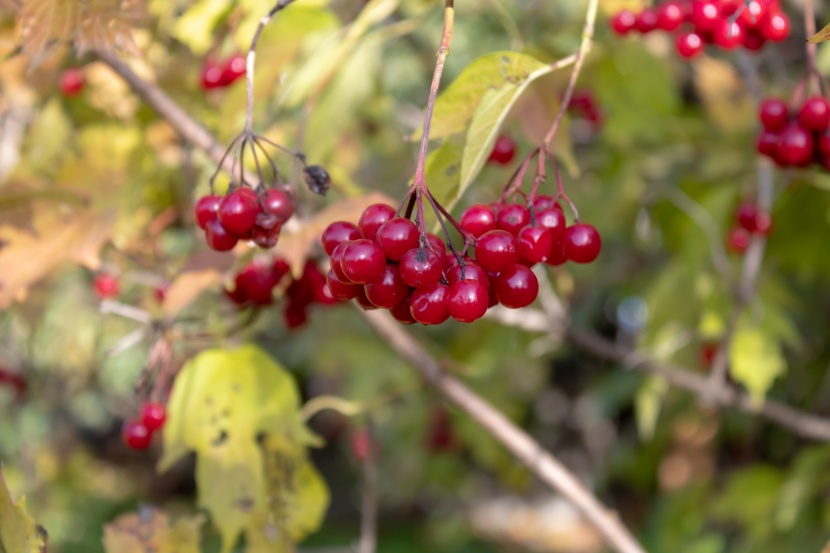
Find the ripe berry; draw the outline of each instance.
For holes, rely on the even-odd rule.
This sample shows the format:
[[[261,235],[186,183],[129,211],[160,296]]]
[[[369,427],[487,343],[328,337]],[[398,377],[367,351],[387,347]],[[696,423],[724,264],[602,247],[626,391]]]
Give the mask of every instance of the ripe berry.
[[[277,225],[271,229],[264,229],[258,226],[254,227],[251,233],[251,240],[259,247],[263,249],[269,249],[274,247],[277,245],[281,229],[281,225]]]
[[[641,11],[636,17],[634,28],[641,33],[646,34],[656,29],[658,24],[658,17],[656,12],[652,9],[646,8]]]
[[[759,211],[753,202],[742,202],[738,207],[736,211],[736,219],[739,226],[751,233],[755,232],[757,228],[756,220],[758,216]]]
[[[539,194],[535,197],[532,203],[534,210],[537,215],[541,212],[550,209],[555,209],[562,213],[562,209],[558,202],[552,196],[544,195]]]
[[[759,136],[756,143],[756,150],[761,154],[769,157],[775,159],[777,158],[777,150],[780,139],[779,134],[767,131],[763,131]]]
[[[632,29],[633,31],[636,21],[636,16],[631,10],[623,10],[614,15],[611,21],[611,26],[615,33],[619,35],[623,35],[628,34]]]
[[[551,230],[552,239],[554,243],[559,242],[564,238],[565,230],[567,225],[565,217],[561,209],[552,208],[537,212],[535,218],[536,226],[547,228]]]
[[[764,129],[773,132],[780,132],[786,127],[789,121],[788,106],[783,100],[776,98],[767,98],[762,103],[759,110],[759,117]]]
[[[484,204],[474,204],[467,208],[462,214],[460,220],[461,227],[477,238],[488,231],[496,229],[496,215],[491,207]]]
[[[227,84],[231,84],[246,74],[246,58],[240,55],[234,55],[223,63],[221,81]]]
[[[547,265],[554,266],[560,266],[567,262],[568,258],[566,256],[564,246],[564,239],[558,242],[554,242],[553,246],[545,262]]]
[[[440,254],[444,254],[447,250],[446,243],[441,238],[436,235],[431,233],[427,233],[427,239],[428,247],[434,251]]]
[[[143,450],[148,448],[151,442],[152,434],[148,427],[141,421],[127,421],[122,428],[122,438],[124,443],[130,448],[136,450]]]
[[[824,97],[818,96],[814,96],[807,99],[804,103],[798,115],[798,121],[803,128],[816,132],[821,132],[826,131],[830,122],[830,103]]]
[[[527,226],[521,230],[518,237],[519,241],[519,250],[521,259],[531,264],[539,263],[545,261],[549,254],[554,242],[552,229],[539,226],[535,227]]]
[[[722,48],[728,50],[734,49],[741,45],[743,40],[743,28],[737,23],[732,23],[728,20],[724,19],[717,24],[712,34],[713,42]]]
[[[117,297],[120,292],[120,284],[117,276],[106,273],[100,273],[95,276],[93,283],[93,287],[96,295],[101,299],[109,299]]]
[[[141,421],[150,432],[154,432],[162,427],[166,420],[166,411],[165,406],[159,403],[150,402],[143,405],[141,412]]]
[[[601,249],[601,238],[596,228],[589,224],[578,223],[571,226],[566,229],[565,238],[563,243],[565,256],[570,260],[579,263],[589,263],[595,260],[599,254]]]
[[[406,325],[411,325],[417,322],[412,315],[410,307],[410,298],[407,298],[401,302],[390,310],[390,314],[400,323]]]
[[[796,123],[792,123],[781,133],[776,151],[776,160],[785,165],[798,166],[807,166],[812,162],[815,142],[811,133]]]
[[[690,20],[697,32],[712,32],[721,20],[718,3],[714,0],[700,0],[692,3],[692,7],[691,11]]]
[[[429,288],[439,281],[442,275],[444,263],[444,255],[430,249],[422,248],[415,248],[406,252],[400,261],[400,276],[406,284],[415,288]]]
[[[219,220],[224,228],[229,232],[239,236],[244,235],[253,229],[256,223],[256,217],[259,210],[259,206],[256,200],[252,198],[249,192],[242,192],[243,189],[239,189],[225,196],[220,203],[218,213]]]
[[[672,0],[659,5],[657,8],[657,28],[667,31],[674,31],[683,23],[685,16],[683,5],[680,1]]]
[[[475,253],[477,262],[487,271],[497,273],[510,267],[519,261],[518,243],[514,236],[508,232],[503,230],[494,230],[486,233],[477,239],[475,247]]]
[[[73,97],[82,92],[85,86],[85,79],[83,71],[79,68],[68,68],[60,75],[59,82],[59,86],[61,93],[64,97]]]
[[[683,58],[690,59],[700,54],[704,47],[703,40],[699,34],[693,32],[689,33],[682,33],[677,36],[676,43],[676,48],[678,52]]]
[[[293,214],[294,210],[294,200],[286,191],[274,188],[267,190],[263,196],[262,201],[263,210],[267,213],[271,214],[277,217],[277,221],[281,224],[286,222]]]
[[[163,303],[166,297],[170,285],[166,283],[157,285],[153,289],[153,297],[159,304]]]
[[[223,86],[224,86],[223,77],[223,70],[218,65],[215,60],[206,60],[203,67],[201,75],[201,85],[204,90],[209,90]]]
[[[521,229],[530,223],[530,213],[526,206],[516,203],[503,205],[498,211],[497,218],[497,224],[498,228],[507,231],[516,237]]]
[[[383,224],[377,231],[376,240],[383,250],[387,258],[394,261],[399,261],[407,251],[419,247],[419,241],[420,233],[417,226],[410,220],[400,217],[395,217]]]
[[[821,157],[825,158],[830,157],[830,131],[817,135],[816,140],[816,148],[818,153]]]
[[[406,282],[401,278],[398,266],[391,264],[387,264],[380,278],[365,286],[365,293],[370,302],[374,305],[381,308],[391,309],[406,299],[409,293],[409,288]]]
[[[375,240],[378,229],[386,222],[395,216],[395,211],[392,207],[385,204],[373,204],[366,208],[359,219],[358,226],[364,238],[371,240]]]
[[[355,241],[344,241],[336,246],[331,255],[330,262],[330,268],[338,280],[343,283],[352,284],[350,279],[342,269],[342,256],[343,252],[348,245]]]
[[[349,222],[337,221],[332,223],[326,228],[322,234],[321,239],[324,250],[330,257],[335,248],[342,242],[360,239],[362,236],[357,226]]]
[[[516,149],[516,144],[510,137],[503,135],[499,135],[496,140],[492,151],[488,159],[488,162],[499,165],[507,165],[511,163],[515,157]]]
[[[485,289],[489,289],[490,285],[489,277],[486,271],[477,263],[469,258],[464,258],[463,276],[462,273],[462,266],[457,262],[452,265],[447,272],[447,280],[451,285],[462,280],[474,280],[479,282]]]
[[[355,298],[360,293],[361,285],[347,284],[340,281],[337,277],[334,271],[330,270],[326,277],[326,283],[331,294],[335,298],[340,301],[346,301]]]
[[[718,348],[718,344],[714,343],[705,343],[701,345],[700,352],[700,363],[703,368],[707,370],[710,369],[715,357]]]
[[[425,325],[434,325],[441,324],[449,318],[449,314],[447,302],[449,294],[449,287],[440,283],[436,283],[431,287],[418,290],[415,290],[409,300],[412,317],[418,322]]]
[[[783,12],[779,12],[770,15],[762,24],[760,30],[763,36],[767,39],[773,41],[783,41],[789,36],[790,30],[790,22],[787,16]]]
[[[205,228],[205,236],[207,244],[213,249],[217,251],[228,251],[234,248],[238,241],[237,236],[227,231],[218,218],[208,222]]]
[[[346,277],[352,282],[358,284],[367,284],[374,281],[380,277],[386,266],[386,259],[380,246],[372,240],[366,239],[360,239],[348,243],[342,251],[341,267]]]
[[[738,17],[738,21],[743,28],[759,28],[763,21],[768,15],[771,3],[767,0],[753,0],[746,4],[745,7]]]
[[[197,223],[200,228],[204,229],[208,222],[214,219],[218,216],[218,210],[222,197],[214,195],[209,195],[200,198],[197,202],[194,208],[194,213]]]
[[[235,279],[236,289],[242,296],[255,305],[260,306],[272,304],[273,299],[272,295],[273,289],[278,282],[274,280],[274,276],[270,266],[258,261],[253,261],[245,266],[238,274]]]
[[[519,264],[517,264],[498,274],[494,281],[493,286],[496,296],[501,304],[509,308],[522,308],[531,304],[537,297],[539,288],[538,280],[534,273],[528,268]]]
[[[460,322],[470,323],[482,317],[485,313],[488,307],[488,293],[486,288],[482,286],[480,282],[470,279],[464,279],[456,282],[450,285],[448,299],[448,311],[451,317]]]
[[[761,33],[761,32],[755,29],[746,29],[743,35],[742,44],[744,48],[750,51],[758,51],[763,47],[767,40]]]
[[[755,223],[755,233],[762,236],[768,236],[772,229],[773,225],[773,221],[771,215],[765,211],[759,210],[756,216]]]
[[[283,313],[283,319],[285,324],[288,329],[293,330],[302,327],[308,320],[308,314],[306,305],[297,304],[289,302]]]
[[[732,229],[729,233],[727,242],[730,249],[736,253],[744,253],[747,249],[749,245],[751,236],[749,232],[743,228],[737,227]]]

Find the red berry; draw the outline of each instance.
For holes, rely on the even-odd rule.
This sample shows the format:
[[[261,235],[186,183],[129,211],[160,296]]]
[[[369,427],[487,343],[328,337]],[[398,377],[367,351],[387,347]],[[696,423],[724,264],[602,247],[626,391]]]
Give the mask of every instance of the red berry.
[[[166,284],[161,284],[154,287],[153,292],[154,299],[159,303],[163,303],[166,297],[167,293],[169,289],[169,284],[165,283]]]
[[[567,228],[563,244],[565,256],[570,260],[579,263],[589,263],[595,260],[599,254],[601,249],[601,238],[599,232],[591,224],[577,223]]]
[[[495,212],[490,206],[483,204],[474,204],[467,208],[462,214],[460,220],[461,227],[477,238],[488,231],[497,229]]]
[[[694,26],[696,32],[712,32],[721,20],[719,7],[716,1],[712,0],[699,0],[692,3],[690,21]]]
[[[335,248],[342,242],[360,239],[362,236],[357,226],[352,223],[343,221],[337,221],[330,224],[322,233],[321,240],[324,250],[330,257]]]
[[[72,97],[77,95],[83,91],[86,83],[83,71],[79,68],[69,68],[60,75],[59,83],[59,87],[62,95],[66,97]]]
[[[765,19],[760,29],[762,35],[767,39],[773,41],[783,41],[789,36],[790,30],[790,22],[787,16],[783,12],[779,12],[770,15],[767,19]]]
[[[554,243],[559,242],[564,238],[565,230],[567,225],[565,217],[561,209],[552,208],[537,212],[535,218],[536,226],[547,228],[551,230],[552,239]]]
[[[777,158],[777,152],[778,144],[780,141],[780,135],[769,131],[765,131],[760,134],[756,143],[756,150],[761,154],[769,157],[775,159]]]
[[[540,263],[546,260],[554,243],[553,234],[551,229],[539,226],[535,227],[527,226],[521,230],[518,237],[519,243],[520,258],[525,261],[531,264]]]
[[[262,199],[262,205],[264,212],[274,215],[280,224],[284,223],[294,214],[294,198],[286,191],[274,188],[271,188],[266,191]]]
[[[486,271],[477,263],[471,259],[465,257],[462,275],[462,265],[456,262],[451,266],[447,272],[447,280],[451,285],[462,280],[474,280],[479,282],[485,289],[489,289],[490,285],[489,277]]]
[[[436,235],[431,233],[427,233],[427,237],[428,247],[434,251],[438,253],[442,254],[446,253],[447,249],[446,244],[441,238]]]
[[[412,315],[410,307],[410,298],[407,298],[401,302],[390,310],[390,314],[400,323],[406,325],[411,325],[417,322]]]
[[[215,60],[206,60],[201,73],[201,85],[204,90],[209,90],[220,87],[225,86],[225,84],[223,80],[224,76],[223,70],[216,64]]]
[[[773,225],[773,221],[771,215],[765,211],[759,209],[755,221],[755,233],[762,236],[768,236],[772,229]]]
[[[410,298],[410,308],[412,316],[419,323],[426,325],[434,325],[441,324],[449,318],[449,314],[447,302],[449,294],[449,287],[440,283],[436,283],[431,287],[418,290],[415,290]]]
[[[395,217],[383,224],[377,231],[376,240],[378,242],[387,258],[394,261],[399,261],[407,251],[419,247],[419,241],[420,233],[417,226],[410,220],[400,217]]]
[[[366,239],[359,239],[346,244],[342,252],[341,266],[344,274],[351,282],[358,284],[367,284],[374,281],[380,277],[386,266],[386,259],[380,246],[372,240]]]
[[[562,209],[558,202],[551,196],[545,195],[539,195],[535,197],[532,203],[534,210],[537,215],[541,212],[550,209],[555,209],[562,212]]]
[[[142,421],[127,421],[122,428],[122,438],[124,443],[130,448],[136,450],[143,450],[148,448],[151,442],[152,434],[148,427]]]
[[[263,249],[269,249],[274,247],[277,245],[281,230],[281,225],[278,225],[270,229],[265,229],[258,226],[254,227],[251,233],[251,240],[259,247]]]
[[[261,306],[271,304],[273,300],[272,293],[274,288],[278,282],[275,279],[271,267],[260,261],[255,260],[246,265],[238,274],[235,279],[237,293],[255,305]]]
[[[821,132],[826,131],[830,122],[830,103],[824,97],[818,96],[814,96],[807,99],[804,103],[798,115],[798,121],[801,126],[808,130],[816,132]]]
[[[154,432],[162,427],[166,420],[166,411],[165,406],[159,403],[150,402],[143,405],[141,412],[141,420],[150,432]]]
[[[683,58],[690,59],[698,55],[703,51],[704,45],[702,38],[699,34],[692,32],[690,33],[682,33],[677,35],[676,44],[676,48],[678,52]]]
[[[456,282],[450,285],[448,297],[448,311],[451,317],[458,321],[468,323],[472,322],[482,317],[485,313],[488,307],[488,294],[487,290],[480,282],[470,279],[464,279]]]
[[[375,240],[378,229],[389,220],[395,217],[395,211],[392,207],[385,204],[373,204],[366,208],[359,219],[358,226],[364,238],[371,240]]]
[[[516,149],[516,144],[512,139],[504,135],[499,135],[496,140],[492,151],[488,159],[488,162],[499,165],[507,165],[511,163],[515,157]]]
[[[667,31],[673,31],[679,27],[683,22],[685,18],[685,13],[683,4],[676,0],[672,0],[661,4],[657,8],[657,28]]]
[[[365,286],[359,286],[359,290],[358,294],[355,298],[356,303],[365,311],[375,310],[377,308],[368,298],[365,292]]]
[[[747,230],[739,227],[735,227],[729,232],[728,239],[728,246],[733,252],[740,253],[744,253],[747,249],[749,245],[751,236]]]
[[[256,217],[259,210],[259,206],[255,200],[251,198],[250,194],[239,189],[225,196],[220,203],[218,213],[218,218],[224,228],[229,232],[238,236],[244,235],[253,229],[256,223]]]
[[[757,227],[756,225],[756,221],[759,211],[753,202],[742,202],[738,207],[736,211],[736,219],[739,226],[751,233],[755,232]]]
[[[120,292],[120,286],[118,277],[114,275],[106,273],[99,273],[94,277],[93,287],[96,294],[100,299],[109,299],[117,297]]]
[[[497,224],[498,228],[507,231],[516,237],[521,229],[530,223],[530,212],[526,206],[516,203],[511,203],[503,206],[498,210],[497,219]]]
[[[781,133],[777,147],[776,160],[785,165],[798,166],[803,167],[808,165],[813,161],[813,157],[815,142],[812,134],[808,131],[796,123],[790,125]]]
[[[759,118],[765,131],[778,132],[783,130],[787,126],[789,119],[788,106],[783,100],[776,98],[767,98],[762,103],[759,110]]]
[[[387,264],[380,278],[365,286],[365,292],[367,297],[372,304],[381,308],[391,309],[406,299],[409,293],[409,288],[406,282],[404,282],[400,275],[398,265]]]
[[[821,157],[825,158],[830,157],[830,131],[819,134],[816,138],[816,146],[817,150]]]
[[[494,230],[486,233],[477,239],[475,247],[476,260],[485,270],[496,273],[506,269],[515,264],[519,261],[519,257],[518,244],[516,238],[508,232],[503,230]]]
[[[631,10],[623,10],[614,15],[611,21],[611,26],[615,33],[619,35],[624,35],[633,30],[636,23],[636,16]]]
[[[539,288],[538,280],[534,273],[528,268],[519,264],[517,264],[500,273],[495,279],[493,283],[493,287],[499,302],[506,307],[511,308],[522,308],[531,304],[537,297]]]
[[[231,84],[246,74],[246,58],[240,55],[235,55],[226,60],[222,68],[222,81],[227,84]]]
[[[771,2],[767,0],[752,0],[746,4],[738,17],[738,21],[741,26],[745,28],[759,28],[768,15]]]
[[[281,225],[279,218],[275,215],[266,212],[260,211],[256,217],[256,226],[264,230],[272,230]]]
[[[360,293],[361,285],[347,284],[339,280],[333,270],[330,270],[326,277],[326,282],[331,295],[339,301],[346,301],[355,298]]]
[[[714,343],[705,343],[701,345],[700,352],[700,360],[701,366],[705,369],[710,369],[715,357],[718,348],[718,344]]]
[[[400,261],[400,275],[404,282],[410,286],[420,289],[425,288],[429,288],[439,281],[443,273],[444,259],[443,251],[441,254],[430,249],[422,248],[415,248],[406,252]]]
[[[554,242],[553,246],[545,262],[547,265],[554,266],[560,266],[567,262],[568,259],[565,254],[564,245],[564,239],[558,242]]]
[[[712,36],[714,43],[724,49],[729,50],[735,49],[742,44],[743,38],[743,28],[737,23],[732,23],[725,19],[718,23],[713,32]]]
[[[761,32],[755,29],[745,29],[742,42],[743,47],[750,51],[758,51],[763,47],[767,40],[761,33]]]
[[[364,428],[360,428],[352,434],[350,442],[352,453],[358,461],[364,462],[371,457],[374,456],[376,447],[372,442],[369,432]]]
[[[286,307],[283,313],[283,319],[285,324],[288,329],[293,330],[300,328],[307,323],[308,319],[307,305],[296,304],[289,302]]]
[[[344,241],[336,246],[331,255],[330,262],[330,268],[338,280],[341,282],[349,284],[353,284],[353,283],[343,270],[342,267],[342,256],[343,252],[348,245],[355,241]]]
[[[641,33],[646,34],[656,29],[658,24],[658,17],[656,11],[651,9],[647,8],[641,11],[636,17],[634,28]]]

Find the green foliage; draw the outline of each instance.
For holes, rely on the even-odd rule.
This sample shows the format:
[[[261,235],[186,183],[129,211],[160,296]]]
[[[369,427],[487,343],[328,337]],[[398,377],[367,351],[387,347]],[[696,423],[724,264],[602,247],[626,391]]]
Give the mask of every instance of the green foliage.
[[[0,466],[0,551],[4,549],[8,553],[40,553],[45,547],[45,538],[42,531],[28,514],[26,508],[25,498],[14,501],[5,481],[5,474]]]

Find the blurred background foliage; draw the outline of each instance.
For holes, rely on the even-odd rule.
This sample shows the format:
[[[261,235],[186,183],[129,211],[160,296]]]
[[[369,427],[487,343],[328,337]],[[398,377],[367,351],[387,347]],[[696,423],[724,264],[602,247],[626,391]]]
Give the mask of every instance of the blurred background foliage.
[[[161,444],[145,454],[130,453],[119,441],[120,423],[139,408],[133,390],[151,345],[147,338],[113,352],[139,324],[101,310],[90,283],[99,269],[121,276],[121,301],[161,318],[165,312],[152,293],[207,254],[191,217],[193,200],[206,193],[213,164],[154,113],[102,62],[59,45],[36,57],[14,55],[18,30],[7,11],[0,32],[0,114],[4,122],[0,155],[0,366],[26,379],[26,392],[0,387],[0,456],[12,494],[26,495],[28,511],[48,530],[50,553],[102,552],[102,526],[141,503],[157,505],[173,518],[196,513],[192,459],[161,475],[154,471]],[[606,16],[639,1],[603,0],[596,41],[578,88],[593,95],[603,116],[600,127],[570,116],[555,146],[567,167],[566,185],[583,218],[599,228],[605,245],[598,263],[552,269],[550,279],[574,325],[621,337],[658,358],[701,372],[700,347],[719,337],[732,306],[729,284],[712,264],[738,202],[756,187],[755,107],[740,75],[748,64],[758,67],[764,94],[788,97],[803,72],[803,31],[749,59],[713,52],[691,63],[678,60],[667,37],[620,39],[607,31]],[[702,409],[692,397],[573,348],[559,336],[535,334],[489,320],[412,330],[452,370],[555,453],[622,516],[652,553],[756,553],[820,551],[830,533],[830,447],[807,442],[754,416]],[[217,338],[244,316],[223,296],[222,287],[251,254],[208,261],[218,275],[194,301],[175,314],[193,335],[172,342],[177,367],[205,348],[254,342],[282,363],[298,381],[304,399],[328,393],[368,404],[380,445],[381,552],[602,551],[597,535],[571,508],[551,496],[490,437],[442,401],[349,307],[316,307],[303,328],[287,329],[279,302],[232,338]],[[300,0],[267,27],[258,50],[255,121],[263,135],[306,152],[312,162],[329,168],[335,185],[325,200],[300,189],[299,216],[308,217],[330,204],[374,191],[399,199],[413,174],[421,116],[441,29],[440,2],[423,0]],[[829,258],[824,255],[830,233],[830,177],[817,170],[777,172],[773,230],[755,298],[749,307],[731,357],[758,369],[732,376],[739,384],[818,414],[830,414]],[[164,90],[224,143],[236,135],[244,119],[244,84],[207,92],[199,86],[204,60],[242,51],[268,3],[261,0],[149,0],[131,32],[139,57],[126,57],[135,71]],[[511,49],[546,63],[573,53],[578,46],[586,2],[529,0],[458,2],[454,43],[445,74],[445,87],[481,56]],[[324,525],[300,547],[344,546],[357,538],[361,472],[350,445],[364,420],[324,411],[309,423],[326,443],[311,455],[333,498]],[[528,153],[557,107],[570,71],[563,69],[533,81],[499,128]],[[513,169],[486,165],[472,180],[458,207],[495,199]],[[68,99],[57,92],[61,70],[81,66],[87,83],[84,93]],[[458,163],[466,136],[450,133],[433,143]],[[705,209],[705,229],[677,203],[680,192]],[[219,534],[205,526],[204,551],[219,551]],[[430,181],[451,191],[434,157]],[[819,70],[830,71],[830,48],[821,48]],[[730,271],[737,276],[740,258],[729,257]],[[321,258],[315,245],[301,253]],[[283,172],[297,171],[282,157]]]

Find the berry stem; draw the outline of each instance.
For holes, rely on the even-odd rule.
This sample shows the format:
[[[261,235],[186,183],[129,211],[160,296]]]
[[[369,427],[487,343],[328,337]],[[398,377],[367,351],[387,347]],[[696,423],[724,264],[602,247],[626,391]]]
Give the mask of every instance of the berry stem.
[[[564,191],[564,187],[557,161],[553,155],[549,152],[545,153],[550,159],[553,166],[557,184],[557,193],[556,200],[562,199],[567,203],[574,216],[574,221],[577,223],[581,222],[577,208]]]
[[[461,266],[462,268],[462,279],[464,275],[465,264],[461,255],[454,246],[445,221],[445,216],[458,231],[462,233],[465,241],[464,251],[466,252],[467,247],[474,242],[474,238],[462,228],[431,195],[427,190],[425,193],[427,199],[436,215],[445,237],[445,243]]]
[[[534,157],[540,154],[541,148],[534,148],[525,158],[520,166],[506,184],[500,200],[502,202],[506,201],[510,196],[520,190],[525,173],[530,162]]]
[[[598,4],[598,0],[590,0],[585,21],[583,28],[582,39],[579,49],[577,53],[568,86],[564,95],[559,109],[551,128],[544,139],[543,147],[549,149],[550,145],[567,110],[574,92],[577,80],[582,68],[585,57],[592,47]]]
[[[815,62],[817,48],[817,44],[806,42],[806,48],[807,68],[809,76],[809,87],[813,93],[820,93],[821,89],[820,80],[816,69]],[[812,0],[804,0],[804,20],[806,36],[809,38],[816,34],[816,24],[814,6]]]
[[[533,203],[536,198],[539,186],[546,181],[547,177],[545,161],[545,156],[540,155],[537,160],[537,172],[531,192],[528,198],[528,203],[530,204],[531,214],[533,217]]]
[[[423,129],[415,174],[412,186],[426,189],[425,170],[426,160],[428,151],[430,130],[433,113],[442,74],[446,59],[449,55],[454,26],[454,0],[445,0],[445,11],[443,33],[437,53],[437,58],[429,93],[428,101],[425,110]]]

